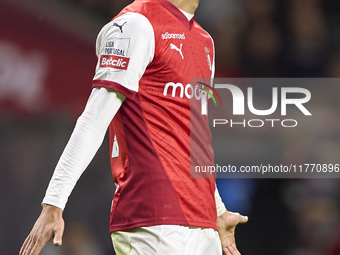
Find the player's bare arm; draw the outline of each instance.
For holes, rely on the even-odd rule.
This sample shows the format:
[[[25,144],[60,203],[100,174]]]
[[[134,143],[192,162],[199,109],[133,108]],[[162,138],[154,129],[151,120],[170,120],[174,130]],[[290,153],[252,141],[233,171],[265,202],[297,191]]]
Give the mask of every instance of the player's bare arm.
[[[224,213],[217,218],[217,222],[218,233],[221,241],[223,253],[226,255],[240,255],[240,254],[236,246],[235,239],[235,230],[236,226],[240,223],[245,223],[249,220],[247,216],[240,215],[239,213],[230,212],[226,210]]]
[[[61,246],[62,242],[62,237],[64,229],[64,221],[62,217],[62,210],[54,206],[43,204],[43,208],[41,213],[34,226],[30,233],[26,239],[20,251],[19,255],[38,255],[47,242],[53,239],[53,243],[57,246]]]
[[[219,194],[217,187],[215,189],[215,198],[217,214],[217,220],[216,222],[219,236],[221,241],[222,249],[225,255],[240,255],[236,247],[235,238],[235,230],[236,226],[240,223],[245,223],[249,220],[247,216],[243,216],[238,213],[231,212],[227,211],[227,210]]]

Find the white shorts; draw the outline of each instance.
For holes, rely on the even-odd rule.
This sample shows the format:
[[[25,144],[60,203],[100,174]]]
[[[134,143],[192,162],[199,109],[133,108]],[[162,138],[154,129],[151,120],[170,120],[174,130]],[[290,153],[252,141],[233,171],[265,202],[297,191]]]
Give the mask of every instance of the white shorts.
[[[222,250],[220,241],[217,230],[209,228],[190,227],[186,226],[172,225],[158,225],[156,226],[142,227],[133,229],[126,231],[116,231],[111,234],[114,248],[117,255],[208,255],[222,255]]]

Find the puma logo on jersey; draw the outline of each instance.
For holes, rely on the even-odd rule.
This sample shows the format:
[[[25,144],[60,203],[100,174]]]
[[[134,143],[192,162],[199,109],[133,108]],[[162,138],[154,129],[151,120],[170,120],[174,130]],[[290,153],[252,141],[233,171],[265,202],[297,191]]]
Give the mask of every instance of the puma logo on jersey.
[[[182,48],[183,44],[180,44],[180,48],[179,48],[175,45],[171,43],[170,45],[170,49],[173,49],[179,52],[183,60],[184,58],[184,57],[182,53]]]
[[[119,28],[122,34],[123,32],[123,26],[128,22],[126,22],[121,25],[117,24],[119,23],[114,23],[113,26],[115,26]]]

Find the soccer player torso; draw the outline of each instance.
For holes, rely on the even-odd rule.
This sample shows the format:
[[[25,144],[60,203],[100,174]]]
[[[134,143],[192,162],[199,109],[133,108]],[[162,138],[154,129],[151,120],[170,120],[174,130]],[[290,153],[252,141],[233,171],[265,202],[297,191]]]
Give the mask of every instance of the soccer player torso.
[[[193,19],[189,21],[182,12],[169,2],[154,0],[150,1],[136,1],[125,9],[110,24],[119,32],[114,36],[109,36],[100,44],[105,46],[98,54],[99,60],[93,87],[103,86],[114,89],[127,97],[110,125],[111,161],[113,177],[118,186],[114,197],[111,214],[111,231],[124,230],[142,226],[169,224],[216,228],[216,212],[214,196],[215,186],[215,179],[200,178],[196,179],[190,178],[190,164],[204,165],[214,165],[214,155],[211,146],[211,137],[207,117],[201,114],[201,97],[205,95],[191,83],[191,78],[208,78],[212,76],[214,51],[212,39]],[[137,41],[135,48],[139,48],[138,39],[124,35],[124,30],[133,29],[128,25],[135,24],[133,15],[142,22],[149,22],[152,28],[153,46],[151,50],[145,46],[147,51],[152,51],[152,55],[136,87],[128,87],[126,78],[120,80],[119,75],[129,75],[128,70],[134,68],[133,59],[138,52],[132,55],[133,41]],[[146,43],[141,39],[140,44]]]

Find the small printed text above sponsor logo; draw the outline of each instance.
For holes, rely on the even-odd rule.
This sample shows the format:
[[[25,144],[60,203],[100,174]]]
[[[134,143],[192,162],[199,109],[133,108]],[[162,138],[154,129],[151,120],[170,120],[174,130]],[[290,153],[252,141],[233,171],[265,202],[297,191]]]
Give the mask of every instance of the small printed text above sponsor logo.
[[[128,56],[128,51],[130,43],[130,38],[112,38],[105,41],[104,48],[102,54],[107,55],[113,55],[117,56],[126,57]]]

